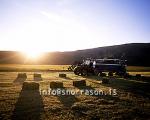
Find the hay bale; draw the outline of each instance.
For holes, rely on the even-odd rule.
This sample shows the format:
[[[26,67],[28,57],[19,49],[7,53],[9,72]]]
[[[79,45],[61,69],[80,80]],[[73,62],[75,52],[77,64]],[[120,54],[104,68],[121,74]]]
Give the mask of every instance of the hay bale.
[[[129,73],[125,73],[124,76],[124,78],[132,78],[132,77]]]
[[[24,82],[23,85],[22,90],[39,90],[39,84],[34,82]]]
[[[18,78],[25,78],[26,79],[27,78],[27,74],[25,73],[18,73],[17,79]]]
[[[103,78],[102,80],[102,84],[109,84],[109,78]]]
[[[66,74],[62,73],[58,75],[60,76],[58,77],[61,77],[66,78]]]
[[[106,73],[99,73],[99,76],[104,77],[106,77]]]
[[[78,87],[86,86],[86,81],[84,80],[79,80],[77,81],[73,81],[73,86]]]
[[[59,81],[55,82],[51,82],[50,84],[50,88],[63,88],[63,82],[57,82]]]
[[[34,74],[34,78],[41,78],[41,74],[35,73]]]
[[[136,78],[138,79],[141,78],[141,74],[136,74]]]
[[[34,80],[42,80],[41,74],[35,73],[34,74]]]

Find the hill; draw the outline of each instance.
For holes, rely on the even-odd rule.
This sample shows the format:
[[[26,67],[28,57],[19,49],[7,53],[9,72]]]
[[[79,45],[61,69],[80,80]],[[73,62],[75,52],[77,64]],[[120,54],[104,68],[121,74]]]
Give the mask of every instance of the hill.
[[[65,52],[48,52],[43,55],[40,59],[36,60],[27,59],[26,57],[19,52],[15,51],[0,51],[0,64],[58,64],[56,65],[65,64],[71,64],[75,61],[79,61],[85,58],[122,58],[127,60],[128,61],[127,63],[128,65],[143,66],[150,66],[150,43],[133,43],[129,44],[117,45],[111,46],[101,47],[89,49],[73,51]]]

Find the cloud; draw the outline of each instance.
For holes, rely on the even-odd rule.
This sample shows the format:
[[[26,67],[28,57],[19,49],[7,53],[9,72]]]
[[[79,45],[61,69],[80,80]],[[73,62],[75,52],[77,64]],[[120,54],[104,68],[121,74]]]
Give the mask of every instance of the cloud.
[[[66,20],[62,17],[56,14],[51,13],[49,12],[41,11],[41,14],[45,16],[49,19],[53,21],[58,22],[65,23]]]

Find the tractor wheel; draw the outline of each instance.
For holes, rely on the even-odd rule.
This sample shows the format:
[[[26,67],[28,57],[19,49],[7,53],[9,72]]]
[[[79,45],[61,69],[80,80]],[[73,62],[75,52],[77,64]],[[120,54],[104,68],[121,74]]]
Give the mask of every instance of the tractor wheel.
[[[116,75],[123,77],[125,74],[124,72],[116,72]]]
[[[100,71],[99,76],[104,77],[106,77],[106,73],[101,72]]]
[[[74,71],[75,76],[76,75],[79,75],[81,73],[78,71]]]
[[[71,68],[69,66],[68,71],[71,71]]]
[[[88,74],[87,70],[82,70],[82,71],[81,75],[86,76],[88,76]]]
[[[95,68],[94,73],[97,77],[99,75],[99,71],[96,69]]]
[[[113,72],[109,72],[108,75],[109,76],[113,76]]]
[[[75,76],[76,75],[80,75],[81,73],[80,69],[79,68],[75,68],[74,71]]]

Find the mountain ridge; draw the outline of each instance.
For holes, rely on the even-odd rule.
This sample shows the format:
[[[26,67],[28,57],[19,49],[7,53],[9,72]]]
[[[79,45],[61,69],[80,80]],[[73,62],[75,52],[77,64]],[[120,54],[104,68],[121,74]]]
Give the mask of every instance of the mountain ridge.
[[[130,44],[126,44],[109,46],[100,47],[87,49],[73,51],[59,52],[45,52],[45,53],[40,59],[36,60],[27,60],[27,59],[21,52],[15,51],[0,51],[0,64],[54,64],[60,65],[63,64],[71,64],[75,61],[81,61],[82,59],[89,58],[114,58],[121,59],[119,58],[125,59],[129,62],[127,62],[128,65],[145,66],[150,66],[150,43],[128,43]]]

